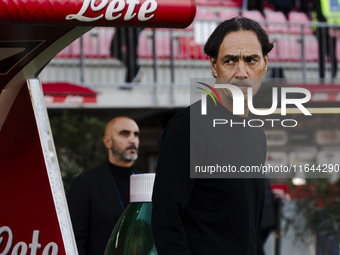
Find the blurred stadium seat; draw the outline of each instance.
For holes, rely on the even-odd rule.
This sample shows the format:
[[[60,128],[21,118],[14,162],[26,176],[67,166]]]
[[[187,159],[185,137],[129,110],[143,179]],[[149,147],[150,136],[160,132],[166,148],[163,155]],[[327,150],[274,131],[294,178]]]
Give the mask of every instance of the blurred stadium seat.
[[[217,26],[217,16],[212,10],[208,9],[198,9],[196,13],[196,18],[194,21],[194,38],[196,43],[200,44],[204,44],[208,38]]]
[[[114,29],[112,28],[108,28],[100,27],[102,28],[98,28],[98,57],[101,58],[105,58],[110,57],[111,53],[110,51],[111,43],[112,39],[114,35]]]
[[[219,4],[219,0],[196,0],[196,4],[198,5],[205,6],[217,6]]]
[[[242,0],[221,0],[220,3],[221,6],[232,7],[238,8],[242,7]]]
[[[308,62],[317,62],[318,60],[318,43],[316,38],[315,37],[311,37],[307,39],[309,40],[304,40],[304,44],[305,48],[304,50],[305,54],[305,61]]]
[[[146,59],[152,58],[152,43],[151,39],[149,40],[147,36],[146,30],[145,30],[141,32],[139,36],[139,40],[138,49],[137,48],[139,58]]]
[[[218,12],[218,19],[222,20],[226,20],[230,19],[234,17],[240,16],[239,13],[239,11],[231,9],[223,9]]]
[[[95,46],[93,39],[90,33],[88,32],[82,36],[83,44],[83,53],[85,58],[93,58],[97,57]],[[70,58],[79,58],[81,54],[81,39],[79,38],[77,39],[69,45],[69,49],[68,56]]]
[[[242,12],[242,16],[247,18],[252,19],[259,22],[263,22],[264,20],[264,18],[260,11],[256,10],[243,10]]]
[[[161,31],[157,33],[156,34],[156,55],[158,59],[169,59],[171,55],[170,44],[170,39],[169,32],[167,31]]]
[[[290,24],[290,33],[295,34],[301,34],[301,24],[304,24],[304,33],[308,35],[309,34],[313,34],[312,29],[312,28],[305,23],[311,22],[310,21],[306,14],[302,12],[297,12],[293,11],[288,14],[288,21],[292,23],[300,23],[298,24]]]
[[[278,62],[280,61],[278,56],[279,52],[278,54],[279,49],[276,40],[274,43],[274,47],[268,54],[268,61],[273,62]]]
[[[83,35],[83,41],[84,57],[87,58],[96,58],[100,55],[97,54],[96,45],[94,40],[94,36],[92,36],[91,32],[89,32]]]
[[[211,20],[216,20],[217,16],[214,11],[213,11],[210,9],[197,9],[196,13],[196,17],[194,18],[198,19]]]
[[[297,38],[288,37],[284,37],[286,38],[281,38],[277,39],[277,55],[278,61],[283,62],[296,62],[301,61],[301,48],[296,39]]]
[[[289,31],[289,27],[288,22],[285,16],[282,12],[269,10],[265,12],[265,19],[267,22],[266,31],[269,33],[288,33]],[[281,23],[279,24],[274,24],[276,23]]]
[[[218,7],[222,6],[227,7],[233,7],[238,8],[242,6],[242,0],[196,0],[197,5],[201,6],[210,7],[214,7],[218,6]]]
[[[201,44],[197,44],[194,39],[193,37],[189,37],[181,36],[179,39],[179,45],[180,53],[178,56],[178,58],[183,59],[193,59],[197,60],[208,59],[210,58],[204,53],[204,46]]]
[[[79,58],[81,49],[80,40],[80,38],[77,39],[73,42],[70,44],[69,49],[69,58]]]
[[[265,30],[266,28],[265,20],[264,18],[260,11],[256,10],[243,10],[242,12],[242,16],[247,18],[252,19],[259,22]]]

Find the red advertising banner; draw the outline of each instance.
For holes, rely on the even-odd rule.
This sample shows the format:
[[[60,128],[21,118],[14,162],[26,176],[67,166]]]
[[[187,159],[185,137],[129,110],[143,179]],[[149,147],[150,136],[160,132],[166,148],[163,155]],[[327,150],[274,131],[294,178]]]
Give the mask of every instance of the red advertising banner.
[[[340,86],[335,84],[331,85],[324,84],[312,85],[301,84],[303,85],[295,84],[293,84],[292,86],[304,88],[310,91],[311,93],[311,102],[340,102]]]
[[[318,92],[312,92],[311,95],[311,101],[314,102],[340,102],[340,92],[332,91],[323,91]]]
[[[186,27],[193,21],[196,11],[196,5],[194,0],[112,0],[14,0],[9,0],[5,1],[0,1],[0,20],[13,23],[46,24],[63,24],[73,26],[132,26],[155,27],[167,27],[182,28]]]
[[[95,104],[97,101],[97,92],[93,91],[92,89],[88,88],[78,85],[65,82],[60,82],[56,83],[46,83],[42,84],[42,88],[44,93],[44,101],[47,106],[53,104],[75,105],[90,104]]]

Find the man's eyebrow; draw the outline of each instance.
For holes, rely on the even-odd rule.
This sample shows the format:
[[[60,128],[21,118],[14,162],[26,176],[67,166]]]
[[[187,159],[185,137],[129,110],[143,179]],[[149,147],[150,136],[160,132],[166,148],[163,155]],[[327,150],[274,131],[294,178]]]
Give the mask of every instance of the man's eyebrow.
[[[139,131],[135,131],[127,130],[124,129],[119,132],[120,134],[125,133],[129,133],[133,132],[135,135],[139,135],[140,132]]]
[[[122,130],[118,133],[130,133],[131,131],[123,129],[124,130]]]
[[[240,55],[232,55],[228,54],[224,56],[223,59],[239,59],[240,57]],[[243,56],[244,59],[255,58],[259,58],[261,57],[257,54],[250,54],[252,55],[247,55]]]
[[[237,59],[240,57],[237,55],[232,55],[226,54],[228,55],[223,56],[223,59]]]
[[[260,58],[260,55],[256,54],[250,54],[252,55],[247,55],[243,57],[245,58]]]

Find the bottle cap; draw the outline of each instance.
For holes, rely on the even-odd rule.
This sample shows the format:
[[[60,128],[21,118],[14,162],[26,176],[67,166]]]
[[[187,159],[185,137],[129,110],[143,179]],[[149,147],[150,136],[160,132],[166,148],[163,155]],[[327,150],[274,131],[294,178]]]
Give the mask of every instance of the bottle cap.
[[[135,174],[130,176],[130,202],[151,202],[152,195],[155,176],[155,173],[149,173],[145,174]]]

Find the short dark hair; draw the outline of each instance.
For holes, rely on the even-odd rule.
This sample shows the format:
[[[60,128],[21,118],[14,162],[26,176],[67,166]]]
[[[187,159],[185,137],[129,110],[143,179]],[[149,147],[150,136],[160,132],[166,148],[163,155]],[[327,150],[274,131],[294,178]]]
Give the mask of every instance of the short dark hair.
[[[227,34],[231,32],[244,31],[251,31],[255,32],[260,43],[262,49],[262,53],[264,57],[271,51],[274,46],[269,40],[269,38],[267,34],[259,23],[255,21],[248,18],[242,17],[235,17],[231,19],[226,20],[219,24],[217,28],[213,32],[208,39],[206,43],[204,48],[204,52],[210,57],[217,59],[219,51],[220,46],[224,38]]]

